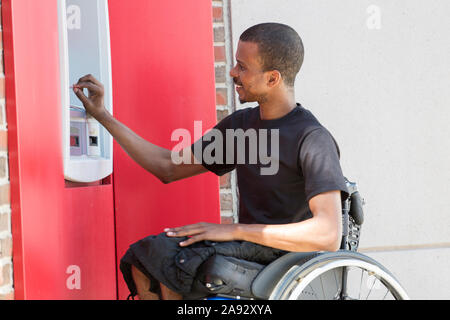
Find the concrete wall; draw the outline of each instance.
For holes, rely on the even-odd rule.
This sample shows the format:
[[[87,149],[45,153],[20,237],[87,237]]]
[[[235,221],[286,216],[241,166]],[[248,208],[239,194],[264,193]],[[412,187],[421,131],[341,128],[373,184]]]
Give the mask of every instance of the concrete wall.
[[[391,270],[399,279],[413,299],[450,299],[450,275],[447,271],[450,266],[450,198],[447,194],[450,183],[450,19],[450,2],[446,0],[423,1],[419,0],[377,1],[355,0],[231,0],[232,31],[234,51],[240,34],[248,27],[261,22],[280,22],[292,26],[302,37],[305,48],[305,61],[296,83],[297,100],[313,112],[334,135],[341,147],[341,162],[345,175],[358,183],[361,192],[367,203],[365,207],[366,220],[363,226],[360,250],[373,257]],[[236,109],[246,107],[236,101]]]

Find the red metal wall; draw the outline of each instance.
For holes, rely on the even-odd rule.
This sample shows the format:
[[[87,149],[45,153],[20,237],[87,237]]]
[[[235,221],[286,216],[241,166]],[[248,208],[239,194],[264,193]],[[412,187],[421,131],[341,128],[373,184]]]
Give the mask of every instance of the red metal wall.
[[[61,113],[57,3],[52,0],[12,0],[2,2],[6,87],[6,94],[11,192],[13,250],[15,299],[116,299],[116,291],[113,196],[113,184],[74,188],[65,188],[61,147]],[[69,289],[66,282],[72,274],[68,268],[73,265],[79,268],[80,289]]]
[[[59,57],[57,6],[56,0],[3,0],[2,5],[11,195],[15,298],[20,299],[113,299],[125,297],[127,293],[121,275],[117,275],[116,264],[130,243],[151,233],[161,232],[163,227],[201,221],[219,222],[218,179],[210,173],[165,186],[138,166],[115,144],[113,178],[100,185],[69,187],[64,182],[61,146],[61,123]],[[193,120],[203,120],[204,129],[211,127],[216,121],[214,109],[214,78],[211,15],[211,4],[209,0],[187,1],[110,0],[112,60],[115,116],[145,138],[168,149],[177,143],[169,141],[173,129],[180,128],[193,129]],[[69,289],[66,282],[72,274],[67,273],[69,267],[74,265],[80,268],[81,289]]]
[[[211,0],[181,1],[152,1],[144,0],[120,1],[110,0],[111,42],[115,116],[141,136],[155,144],[170,149],[177,143],[170,140],[173,130],[180,128],[188,129],[193,136],[194,120],[202,120],[204,131],[216,124],[215,99],[214,63]],[[165,185],[134,163],[116,143],[114,149],[114,182],[116,225],[116,235],[118,259],[124,254],[130,244],[148,235],[162,232],[163,228],[203,221],[220,222],[218,178],[210,173]],[[129,293],[119,273],[119,297],[124,298]]]

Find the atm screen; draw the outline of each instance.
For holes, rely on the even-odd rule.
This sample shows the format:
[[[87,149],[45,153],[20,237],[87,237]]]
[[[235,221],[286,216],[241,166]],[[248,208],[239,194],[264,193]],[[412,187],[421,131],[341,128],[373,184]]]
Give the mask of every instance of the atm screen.
[[[87,74],[91,74],[102,82],[101,65],[101,43],[99,37],[100,32],[99,27],[99,14],[98,1],[94,0],[66,0],[67,20],[68,47],[69,57],[69,82],[73,84],[77,83],[79,78]],[[70,104],[73,106],[83,106],[71,89],[70,96]]]

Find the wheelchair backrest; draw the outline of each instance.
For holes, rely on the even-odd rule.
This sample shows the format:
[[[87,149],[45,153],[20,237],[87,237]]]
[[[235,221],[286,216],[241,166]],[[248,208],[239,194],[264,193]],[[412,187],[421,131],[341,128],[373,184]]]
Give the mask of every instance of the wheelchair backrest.
[[[363,207],[364,202],[359,193],[356,182],[351,182],[346,178],[345,178],[349,196],[342,201],[343,227],[343,231],[341,244],[340,248],[346,250],[357,251],[359,243],[360,233],[361,226],[364,220],[364,216]]]

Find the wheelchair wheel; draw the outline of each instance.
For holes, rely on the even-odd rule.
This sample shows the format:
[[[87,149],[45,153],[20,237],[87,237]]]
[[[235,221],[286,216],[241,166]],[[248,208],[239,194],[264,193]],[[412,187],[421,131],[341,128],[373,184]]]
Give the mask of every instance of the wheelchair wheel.
[[[346,251],[321,254],[300,265],[294,265],[280,280],[272,292],[269,299],[274,300],[395,300],[402,300],[409,299],[407,294],[400,284],[388,270],[376,261],[364,255],[358,253]]]

